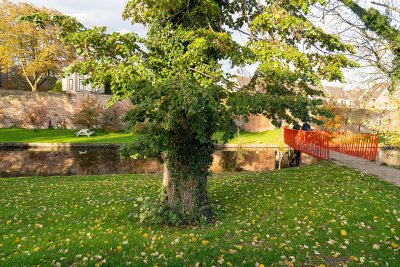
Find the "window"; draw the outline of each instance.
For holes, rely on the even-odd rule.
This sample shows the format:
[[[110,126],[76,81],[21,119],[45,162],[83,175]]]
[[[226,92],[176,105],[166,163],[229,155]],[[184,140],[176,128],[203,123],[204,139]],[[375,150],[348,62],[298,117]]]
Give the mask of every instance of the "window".
[[[83,77],[79,77],[79,89],[77,90],[81,91],[85,91],[87,89],[85,85],[84,86],[83,81],[86,79]]]
[[[73,83],[74,85],[74,80],[70,78],[69,81],[68,89],[72,91],[73,89],[74,91],[74,88]]]

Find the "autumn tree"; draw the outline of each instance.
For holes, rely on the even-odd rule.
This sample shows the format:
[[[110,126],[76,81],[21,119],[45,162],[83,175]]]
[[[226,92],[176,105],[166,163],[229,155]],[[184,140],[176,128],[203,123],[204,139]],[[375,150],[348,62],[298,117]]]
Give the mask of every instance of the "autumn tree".
[[[321,120],[323,122],[322,126],[325,130],[338,131],[343,130],[341,129],[346,130],[347,126],[348,126],[349,114],[350,110],[347,106],[338,104],[338,102],[334,99],[330,99],[325,103],[326,104],[320,107],[324,109],[330,113],[330,116],[318,116],[317,118]]]
[[[314,115],[325,112],[318,107],[323,101],[309,97],[321,94],[307,86],[320,84],[321,79],[342,80],[340,68],[354,65],[338,52],[351,52],[351,47],[340,42],[339,38],[325,33],[306,18],[311,6],[317,3],[313,0],[285,1],[266,1],[263,6],[254,0],[230,1],[200,1],[172,0],[168,1],[132,0],[127,3],[123,16],[135,23],[143,23],[148,29],[147,38],[142,38],[134,33],[106,33],[105,27],[86,29],[72,18],[38,15],[25,18],[40,25],[51,23],[67,25],[63,33],[67,41],[73,44],[86,60],[72,65],[69,70],[90,74],[89,82],[101,84],[108,80],[115,100],[129,98],[135,107],[124,118],[132,128],[139,122],[147,121],[148,129],[137,141],[122,148],[121,153],[126,156],[136,154],[142,157],[156,157],[167,165],[170,175],[165,185],[161,207],[154,210],[167,222],[172,218],[174,223],[184,223],[197,222],[203,218],[207,221],[214,219],[207,192],[208,170],[213,160],[214,145],[213,134],[217,131],[224,131],[223,141],[232,138],[237,129],[232,117],[262,114],[277,124],[280,119],[292,124],[301,121],[319,122]],[[224,72],[221,65],[222,60],[228,60],[233,67],[240,67],[250,63],[258,63],[259,67],[248,86],[239,89],[232,79],[232,75]],[[245,45],[235,42],[231,34],[236,31],[245,33],[250,39]],[[149,210],[145,210],[145,216],[152,214]]]
[[[17,70],[19,74],[23,76],[33,91],[35,91],[51,77],[60,73],[61,69],[70,64],[74,58],[75,54],[72,46],[64,43],[59,39],[57,35],[59,28],[55,26],[48,25],[44,28],[39,28],[35,25],[26,21],[17,21],[17,18],[22,15],[29,15],[37,13],[50,14],[55,15],[60,13],[54,10],[48,9],[44,7],[40,8],[36,7],[31,4],[21,2],[17,4],[12,3],[6,0],[3,0],[0,4],[0,69],[7,70],[10,66]]]

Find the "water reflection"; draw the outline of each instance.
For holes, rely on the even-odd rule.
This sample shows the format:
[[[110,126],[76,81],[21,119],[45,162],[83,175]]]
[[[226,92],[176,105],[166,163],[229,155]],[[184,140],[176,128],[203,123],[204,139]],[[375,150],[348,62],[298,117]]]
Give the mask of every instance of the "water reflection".
[[[155,159],[135,159],[129,158],[121,162],[117,150],[92,150],[54,151],[42,151],[22,150],[0,151],[0,177],[41,176],[54,176],[110,174],[156,173],[162,171],[162,167]],[[214,161],[210,171],[215,172],[268,171],[292,166],[290,155],[287,151],[280,151],[277,149],[267,149],[263,150],[241,150],[237,151],[219,150],[214,155]],[[302,162],[306,164],[318,161],[317,159],[306,155],[302,155]]]

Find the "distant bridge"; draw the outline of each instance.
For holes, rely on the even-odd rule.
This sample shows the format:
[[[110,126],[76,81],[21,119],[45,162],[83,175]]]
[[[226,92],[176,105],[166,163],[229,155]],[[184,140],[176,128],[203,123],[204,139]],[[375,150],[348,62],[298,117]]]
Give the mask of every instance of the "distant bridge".
[[[329,152],[330,150],[349,155],[369,160],[375,160],[377,155],[377,151],[379,140],[379,135],[371,134],[342,132],[324,131],[317,130],[305,131],[290,129],[286,127],[283,127],[282,138],[287,145],[297,150],[320,159],[330,159]]]

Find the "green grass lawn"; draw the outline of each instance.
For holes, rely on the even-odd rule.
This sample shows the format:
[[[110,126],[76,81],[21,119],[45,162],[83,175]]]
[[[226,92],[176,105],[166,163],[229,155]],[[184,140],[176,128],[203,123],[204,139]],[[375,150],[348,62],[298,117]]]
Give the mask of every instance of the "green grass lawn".
[[[50,129],[40,130],[37,133],[30,129],[0,129],[0,142],[15,142],[38,143],[128,143],[133,141],[140,135],[136,134],[132,134],[123,132],[119,133],[110,133],[97,131],[89,137],[82,135],[76,137],[75,133],[78,131],[74,130],[62,130],[60,133],[59,130],[54,129]]]
[[[0,129],[0,142],[10,142],[43,143],[129,143],[134,141],[140,134],[132,134],[123,132],[121,133],[110,133],[97,131],[89,137],[85,136],[75,136],[75,130],[64,130],[60,133],[57,129],[47,129],[36,132],[30,129]],[[281,135],[280,129],[258,133],[253,133],[241,132],[238,139],[237,135],[229,143],[233,144],[237,143],[248,144],[283,144],[280,139]],[[222,136],[222,132],[219,132],[213,137],[220,140]]]
[[[325,162],[304,167],[261,173],[233,173],[216,175],[209,180],[209,197],[219,217],[218,224],[187,229],[141,224],[129,215],[138,211],[136,200],[139,196],[153,196],[161,184],[161,177],[152,175],[130,175],[51,177],[11,178],[0,179],[0,266],[6,266],[95,265],[170,266],[251,266],[264,265],[313,266],[322,264],[333,266],[345,263],[349,266],[376,266],[398,266],[399,261],[400,189],[380,180],[332,163]]]
[[[234,139],[230,140],[227,144],[275,144],[279,145],[282,144],[283,146],[283,142],[281,139],[281,130],[279,129],[274,129],[276,130],[271,130],[263,132],[258,133],[240,132],[238,136],[236,133]],[[219,140],[220,140],[223,134],[222,132],[217,132],[213,137]]]

